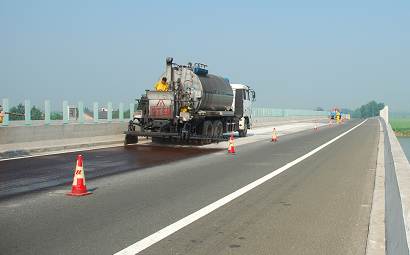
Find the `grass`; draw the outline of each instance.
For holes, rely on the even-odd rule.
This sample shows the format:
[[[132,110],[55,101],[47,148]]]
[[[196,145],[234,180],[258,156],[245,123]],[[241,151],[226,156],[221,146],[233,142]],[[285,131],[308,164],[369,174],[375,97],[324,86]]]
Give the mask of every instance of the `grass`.
[[[410,118],[391,118],[389,122],[392,128],[396,133],[396,135],[401,136],[410,136]]]

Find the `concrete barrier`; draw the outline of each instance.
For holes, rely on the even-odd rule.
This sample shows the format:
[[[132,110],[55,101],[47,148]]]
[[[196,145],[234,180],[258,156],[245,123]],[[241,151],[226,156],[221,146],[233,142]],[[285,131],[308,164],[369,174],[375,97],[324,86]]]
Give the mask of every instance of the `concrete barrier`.
[[[409,254],[410,238],[410,164],[404,153],[398,140],[388,121],[389,118],[388,105],[380,113],[380,120],[384,133],[380,136],[382,140],[379,143],[378,169],[382,165],[384,172],[383,174],[377,174],[375,188],[369,232],[366,254],[383,254],[394,255]],[[381,206],[382,199],[380,193],[381,187],[384,192],[384,202]],[[384,173],[384,185],[380,185],[379,177],[383,177]],[[380,215],[384,215],[384,221],[380,222]],[[381,156],[380,152],[381,148],[383,152]]]
[[[52,152],[61,152],[74,151],[80,149],[100,148],[112,146],[117,146],[123,144],[124,138],[123,131],[127,129],[127,123],[121,122],[116,123],[111,123],[70,124],[60,125],[44,125],[22,126],[16,126],[0,127],[0,159],[5,159],[18,157],[44,154]]]
[[[103,123],[88,123],[84,124],[74,123],[62,124],[15,126],[6,126],[0,127],[0,159],[31,155],[35,154],[60,151],[71,151],[76,149],[97,148],[113,146],[118,146],[122,144],[124,140],[123,132],[127,129],[127,122],[119,122]],[[287,117],[259,117],[254,119],[254,127],[258,127],[270,125],[277,125],[287,123],[317,120],[324,117],[299,116]]]
[[[127,123],[121,122],[116,123],[103,123],[77,124],[55,125],[19,126],[5,127],[0,127],[0,144],[20,143],[41,141],[48,140],[54,140],[76,138],[81,138],[99,136],[107,136],[120,134],[127,129]]]
[[[385,122],[384,118],[380,118],[381,126],[380,140],[379,140],[375,187],[372,206],[366,252],[367,255],[409,255],[410,235],[410,165],[390,125]]]
[[[389,123],[389,112],[387,104],[381,111],[380,109],[380,114],[379,112],[380,117],[384,119],[386,123]]]
[[[410,234],[410,165],[396,137],[394,132],[389,124],[385,123],[387,134],[385,141],[385,161],[386,181],[385,180],[386,195],[386,254],[396,255],[397,254],[409,254]]]

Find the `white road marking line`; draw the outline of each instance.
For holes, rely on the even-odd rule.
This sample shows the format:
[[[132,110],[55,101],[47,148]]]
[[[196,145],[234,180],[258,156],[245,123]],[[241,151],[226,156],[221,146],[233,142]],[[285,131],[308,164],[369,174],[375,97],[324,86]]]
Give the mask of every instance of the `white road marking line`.
[[[152,234],[116,253],[113,255],[125,255],[136,254],[144,250],[181,229],[188,225],[205,216],[217,209],[269,180],[290,168],[316,153],[354,130],[367,121],[366,119],[359,124],[329,141],[323,144],[304,155],[292,161],[268,174],[230,194],[181,219],[171,224]]]

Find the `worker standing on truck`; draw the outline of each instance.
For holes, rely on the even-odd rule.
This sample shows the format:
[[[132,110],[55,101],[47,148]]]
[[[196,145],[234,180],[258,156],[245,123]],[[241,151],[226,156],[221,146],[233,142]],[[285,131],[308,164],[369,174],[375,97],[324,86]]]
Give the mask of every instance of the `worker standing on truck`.
[[[168,91],[169,89],[169,87],[167,83],[167,78],[165,77],[163,77],[160,82],[159,80],[155,85],[155,87],[154,85],[156,91]]]

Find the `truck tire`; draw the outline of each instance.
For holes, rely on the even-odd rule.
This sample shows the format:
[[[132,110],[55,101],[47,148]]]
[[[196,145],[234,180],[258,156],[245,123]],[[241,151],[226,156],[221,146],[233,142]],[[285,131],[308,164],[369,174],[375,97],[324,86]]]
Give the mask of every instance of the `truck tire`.
[[[223,135],[223,125],[221,121],[217,120],[213,122],[213,137],[216,138],[221,138]]]
[[[125,146],[130,144],[134,144],[138,143],[138,136],[135,136],[127,134],[125,137],[124,142],[124,144]]]
[[[239,130],[239,136],[242,137],[246,137],[247,135],[248,125],[246,120],[245,122],[244,128],[243,130]]]
[[[202,136],[211,138],[213,135],[213,126],[211,121],[204,121],[202,131]],[[204,140],[208,142],[212,141],[209,139]]]

